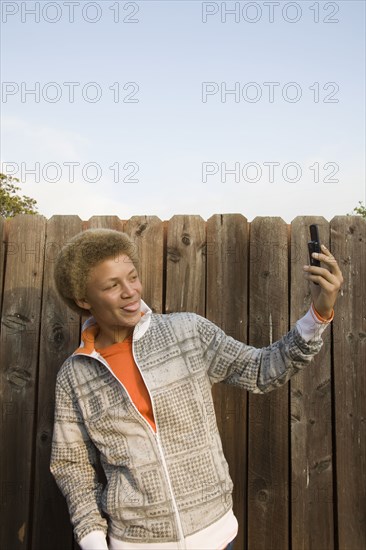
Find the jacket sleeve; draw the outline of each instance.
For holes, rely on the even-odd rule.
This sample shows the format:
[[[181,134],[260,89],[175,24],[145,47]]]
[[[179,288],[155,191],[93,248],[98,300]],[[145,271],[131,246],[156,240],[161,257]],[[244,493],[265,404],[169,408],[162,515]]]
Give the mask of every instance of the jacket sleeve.
[[[208,375],[211,383],[222,382],[238,386],[254,393],[266,393],[286,383],[296,373],[310,363],[312,359],[321,349],[323,342],[320,336],[309,341],[304,340],[296,324],[285,336],[276,342],[266,347],[258,348],[244,344],[228,336],[218,327],[203,317],[197,316],[197,328],[201,344],[201,348],[207,368]]]
[[[55,411],[50,467],[51,472],[59,488],[66,499],[71,521],[73,525],[75,538],[83,550],[90,550],[97,548],[101,550],[108,549],[106,541],[107,521],[101,516],[100,500],[103,487],[98,481],[95,465],[97,456],[95,446],[89,438],[83,422],[83,419],[72,391],[68,387],[64,387],[65,377],[60,381],[61,370],[57,375],[56,388]],[[96,538],[99,542],[97,547],[93,545]],[[88,534],[95,532],[93,536]]]

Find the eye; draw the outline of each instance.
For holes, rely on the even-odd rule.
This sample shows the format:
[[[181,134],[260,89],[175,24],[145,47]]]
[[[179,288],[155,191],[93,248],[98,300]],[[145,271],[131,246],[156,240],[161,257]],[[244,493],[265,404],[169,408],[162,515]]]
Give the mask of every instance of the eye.
[[[115,283],[117,282],[113,283],[110,285],[104,288],[105,291],[109,290],[115,287],[116,285],[117,287],[117,283]]]

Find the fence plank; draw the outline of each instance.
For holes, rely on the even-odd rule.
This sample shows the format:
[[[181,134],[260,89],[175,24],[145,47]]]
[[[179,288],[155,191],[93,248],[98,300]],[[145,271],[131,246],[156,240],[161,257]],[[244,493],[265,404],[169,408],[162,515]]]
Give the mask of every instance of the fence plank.
[[[264,395],[249,395],[248,485],[248,547],[252,550],[287,550],[289,541],[288,492],[289,447],[288,442],[288,386],[287,385]],[[279,339],[288,329],[288,269],[287,264],[288,248],[287,225],[279,218],[256,218],[251,222],[250,239],[250,289],[249,343],[258,347],[264,346]]]
[[[0,216],[0,317],[2,309],[3,289],[3,282],[5,265],[6,245],[6,222],[4,218]],[[0,327],[0,333],[1,331],[1,325]]]
[[[119,231],[123,231],[123,221],[116,216],[111,216],[105,215],[107,216],[92,216],[84,225],[83,229],[88,229],[86,228],[93,229],[102,228],[113,229]]]
[[[129,234],[136,244],[139,261],[138,269],[140,278],[143,285],[143,298],[152,310],[154,312],[162,312],[163,302],[163,270],[164,248],[164,230],[163,223],[157,216],[134,216],[124,224],[124,231]]]
[[[366,548],[366,403],[365,395],[366,385],[366,264],[366,220],[356,216],[337,216],[331,220],[331,248],[340,265],[344,279],[343,291],[337,302],[333,324],[334,344],[333,351],[334,371],[335,410],[336,464],[336,480],[338,504],[338,526],[339,546],[340,550],[361,550]]]
[[[56,375],[63,362],[77,347],[79,343],[80,327],[80,316],[67,307],[58,295],[55,285],[53,276],[55,260],[60,249],[77,233],[81,232],[82,222],[77,216],[54,216],[48,221],[46,247],[42,307],[42,321],[40,345],[40,353],[37,426],[36,441],[35,490],[33,512],[34,522],[33,537],[33,548],[39,550],[49,550],[50,546],[55,550],[66,550],[72,547],[73,536],[65,500],[58,488],[49,470],[53,425],[54,399]],[[42,518],[42,522],[36,519]]]
[[[207,292],[206,317],[219,326],[228,334],[241,341],[245,342],[247,338],[247,314],[248,230],[247,220],[242,215],[214,215],[207,222],[207,281],[206,286]],[[224,452],[228,462],[231,478],[235,481],[233,494],[234,512],[239,524],[239,529],[235,544],[236,550],[242,550],[246,548],[245,538],[246,516],[246,470],[247,424],[246,426],[247,393],[243,390],[222,384],[216,384],[213,388],[213,392],[217,421],[223,445]]]
[[[3,415],[1,427],[1,459],[0,470],[3,487],[3,497],[1,501],[1,523],[2,527],[0,547],[15,550],[27,548],[31,529],[30,520],[31,485],[32,475],[33,432],[35,419],[38,353],[45,230],[45,217],[33,215],[20,215],[9,221],[8,252],[5,277],[2,318],[1,351],[0,361],[1,369],[1,387],[0,395],[3,408]]]
[[[168,313],[176,311],[192,311],[201,315],[205,315],[205,285],[206,271],[205,250],[206,244],[205,223],[200,216],[192,216],[176,215],[169,221],[167,232],[167,269],[165,311]]]
[[[334,549],[332,441],[332,430],[331,359],[330,355],[331,345],[331,331],[329,327],[323,335],[324,346],[310,366],[291,379],[290,383],[291,395],[291,464],[292,468],[291,487],[291,508],[292,547],[298,550],[314,550],[325,549],[329,550]],[[311,282],[307,282],[303,274],[302,266],[309,263],[307,243],[310,239],[309,232],[309,225],[315,223],[319,225],[320,239],[329,248],[329,224],[323,217],[296,217],[291,226],[291,327],[306,313],[311,303]]]

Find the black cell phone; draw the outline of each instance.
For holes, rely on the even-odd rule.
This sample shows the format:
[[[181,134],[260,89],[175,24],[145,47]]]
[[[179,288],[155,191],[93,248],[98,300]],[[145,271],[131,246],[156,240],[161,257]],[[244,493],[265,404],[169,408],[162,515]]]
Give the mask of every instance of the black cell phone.
[[[312,257],[312,252],[316,252],[320,253],[321,251],[318,225],[314,224],[310,225],[310,239],[312,239],[308,242],[308,246],[310,265],[320,267],[320,261]],[[317,283],[313,283],[317,285],[319,284]]]

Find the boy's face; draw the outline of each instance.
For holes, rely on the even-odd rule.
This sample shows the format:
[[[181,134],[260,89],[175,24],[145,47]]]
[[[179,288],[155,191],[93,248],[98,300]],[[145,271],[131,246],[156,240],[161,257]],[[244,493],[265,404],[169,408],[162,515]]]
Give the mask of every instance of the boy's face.
[[[141,318],[141,298],[142,286],[137,271],[128,255],[123,254],[118,256],[107,259],[98,264],[90,270],[86,288],[86,295],[84,300],[77,300],[76,303],[81,307],[90,311],[95,318],[102,332],[103,331],[118,331],[132,328],[138,323]]]

